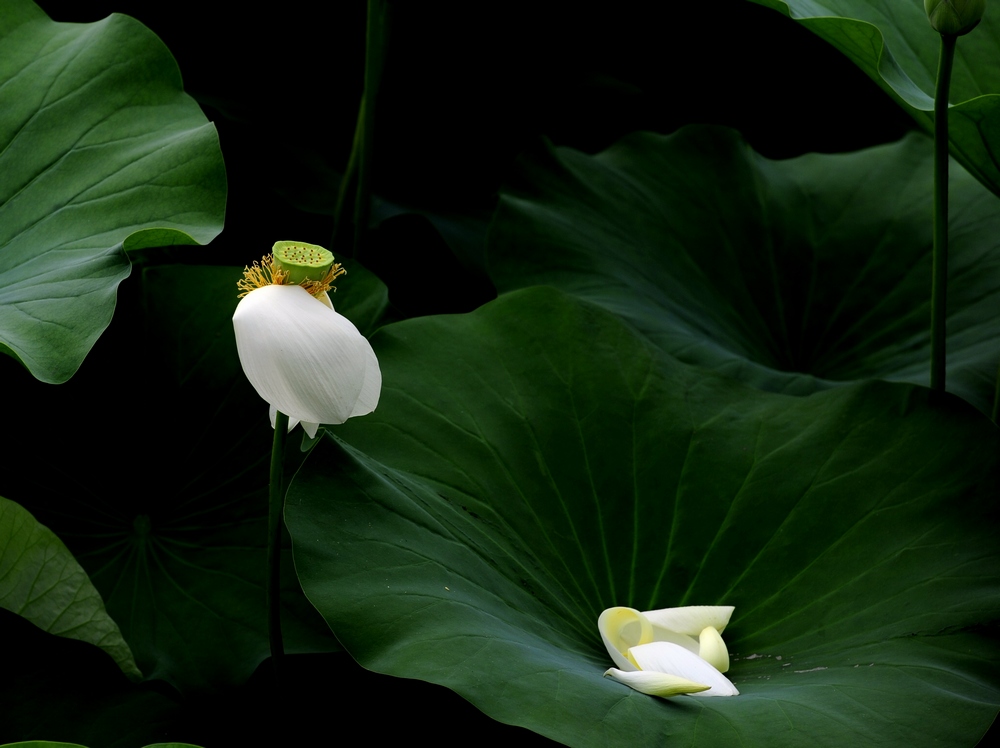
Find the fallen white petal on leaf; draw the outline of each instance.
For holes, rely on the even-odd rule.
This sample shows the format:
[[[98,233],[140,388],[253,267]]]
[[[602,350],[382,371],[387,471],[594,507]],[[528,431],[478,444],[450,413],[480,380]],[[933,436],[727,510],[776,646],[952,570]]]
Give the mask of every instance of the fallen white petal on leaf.
[[[730,606],[688,606],[644,612],[625,607],[615,607],[604,610],[598,620],[599,632],[609,654],[617,666],[606,674],[643,692],[659,696],[667,696],[696,693],[706,696],[735,696],[739,692],[722,673],[729,669],[729,653],[720,631],[728,624],[734,608]],[[691,687],[705,683],[709,688]]]
[[[696,695],[703,696],[733,696],[739,693],[734,685],[714,667],[705,660],[682,647],[668,642],[654,642],[630,648],[629,653],[642,672],[650,671],[674,675],[696,683],[708,684],[711,688]]]
[[[730,665],[730,660],[728,650],[718,630],[712,626],[707,626],[702,630],[699,640],[699,650],[697,654],[722,673],[728,672]]]
[[[707,691],[711,686],[698,683],[676,676],[658,672],[636,671],[624,671],[614,668],[610,668],[604,673],[605,677],[610,677],[640,692],[650,695],[666,698],[682,695],[694,694]]]
[[[706,626],[712,626],[721,634],[729,622],[734,610],[734,606],[685,606],[648,611],[643,613],[654,627],[659,627],[697,638]]]

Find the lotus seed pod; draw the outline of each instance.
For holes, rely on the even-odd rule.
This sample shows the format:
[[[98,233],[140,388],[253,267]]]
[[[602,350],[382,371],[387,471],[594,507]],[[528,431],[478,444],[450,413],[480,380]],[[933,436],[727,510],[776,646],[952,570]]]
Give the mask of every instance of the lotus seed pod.
[[[291,284],[298,284],[305,280],[321,281],[333,265],[334,257],[331,252],[320,246],[301,242],[279,241],[274,244],[272,249],[274,265],[288,273],[288,279]]]
[[[944,36],[958,36],[966,34],[973,30],[980,22],[985,12],[985,0],[924,0],[924,7],[931,25],[937,31]]]

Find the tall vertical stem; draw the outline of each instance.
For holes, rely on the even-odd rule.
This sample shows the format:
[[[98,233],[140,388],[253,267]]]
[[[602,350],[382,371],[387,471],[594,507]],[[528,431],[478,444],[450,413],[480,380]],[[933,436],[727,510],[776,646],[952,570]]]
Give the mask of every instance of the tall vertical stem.
[[[387,0],[368,0],[367,13],[365,69],[364,86],[358,122],[360,137],[355,139],[358,156],[357,167],[357,194],[354,207],[355,236],[354,245],[354,257],[359,258],[362,249],[371,210],[371,177],[373,158],[376,101],[382,72],[386,31]]]
[[[957,36],[942,35],[935,94],[934,125],[934,202],[931,307],[931,360],[930,387],[936,391],[944,391],[946,380],[946,315],[948,244],[948,173],[949,159],[948,106],[950,82]]]
[[[288,416],[279,412],[275,416],[274,435],[270,468],[268,530],[266,599],[269,645],[276,678],[279,674],[284,653],[280,615],[280,563],[282,528],[282,517],[284,500],[283,479],[283,463],[285,435],[288,429]]]
[[[353,201],[357,183],[359,154],[363,132],[364,104],[362,99],[359,111],[349,159],[340,183],[334,211],[334,228],[330,246],[335,254],[353,256],[353,235],[348,235],[346,227],[348,223],[346,216],[348,212],[353,213]],[[350,248],[344,247],[345,243],[351,244]]]
[[[992,420],[999,425],[998,417],[1000,417],[1000,367],[999,365],[995,381],[995,386],[993,406],[991,416]]]

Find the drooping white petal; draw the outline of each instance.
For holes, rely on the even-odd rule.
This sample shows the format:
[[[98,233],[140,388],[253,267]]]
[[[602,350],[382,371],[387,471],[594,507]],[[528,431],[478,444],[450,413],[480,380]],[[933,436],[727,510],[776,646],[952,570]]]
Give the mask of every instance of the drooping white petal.
[[[315,437],[319,424],[317,423],[301,422],[303,429],[308,435],[311,438]],[[269,416],[272,429],[275,427],[277,411],[277,408],[273,405],[269,405]],[[290,433],[300,422],[298,418],[289,417],[287,432]]]
[[[684,678],[664,673],[645,671],[624,671],[614,668],[609,668],[604,675],[625,684],[636,690],[646,694],[665,698],[707,691],[711,686],[693,682]]]
[[[599,631],[609,654],[617,666],[624,671],[633,671],[637,669],[627,660],[627,653],[630,648],[639,644],[652,641],[652,628],[647,619],[637,610],[625,607],[615,607],[604,610],[598,620]]]
[[[699,650],[697,654],[722,673],[727,672],[730,666],[728,649],[717,629],[711,626],[706,626],[701,633],[699,639]]]
[[[349,320],[338,314],[298,286],[272,285],[253,290],[240,301],[233,318],[239,356],[248,379],[264,400],[293,419],[312,424],[343,422],[353,414],[366,384],[366,372],[374,355],[367,341]]]
[[[273,430],[276,425],[277,409],[274,405],[269,405],[269,417],[271,426]],[[299,424],[299,420],[289,416],[288,422],[287,433],[289,433],[293,430],[295,426]]]
[[[728,624],[734,610],[734,606],[685,606],[648,611],[643,613],[655,628],[663,628],[678,633],[697,638],[706,626],[712,626],[721,634]]]
[[[352,412],[351,417],[361,416],[373,412],[379,402],[382,380],[380,368],[376,355],[366,339],[366,361],[364,382],[357,402]],[[325,292],[318,298],[332,310],[334,309],[333,305],[328,293]],[[316,429],[308,435],[313,438]]]
[[[354,408],[351,413],[351,417],[369,414],[376,408],[379,401],[382,383],[382,378],[378,361],[376,356],[368,341],[364,340],[366,347],[366,363],[364,380],[360,394]]]
[[[699,693],[698,696],[727,696],[738,695],[738,691],[732,683],[714,667],[705,660],[682,647],[668,642],[654,642],[630,648],[629,654],[642,671],[650,671],[671,674],[698,683],[709,685],[710,689]]]

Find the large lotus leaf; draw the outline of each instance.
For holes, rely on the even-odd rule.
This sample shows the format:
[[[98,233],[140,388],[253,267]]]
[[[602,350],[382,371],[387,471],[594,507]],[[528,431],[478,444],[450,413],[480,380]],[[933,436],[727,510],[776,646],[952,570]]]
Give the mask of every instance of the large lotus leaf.
[[[635,133],[594,157],[564,148],[547,148],[522,156],[490,227],[489,272],[501,291],[538,284],[553,285],[621,315],[666,351],[687,362],[709,366],[768,390],[802,394],[843,381],[876,378],[925,384],[929,377],[930,280],[932,163],[929,139],[914,133],[898,143],[851,154],[809,156],[773,162],[754,153],[732,130],[688,127],[671,136]],[[953,170],[948,318],[948,389],[990,413],[1000,350],[1000,215],[995,198],[960,167]]]
[[[134,19],[116,14],[96,24],[55,24],[30,0],[4,0],[0,21],[0,217],[0,350],[20,360],[38,380],[63,383],[74,374],[112,317],[118,285],[130,272],[127,250],[153,246],[206,243],[220,232],[225,211],[226,179],[216,131],[183,88],[175,60],[157,37]]]
[[[930,27],[922,0],[751,0],[757,3],[775,9],[796,20],[844,53],[913,116],[927,132],[932,132],[935,80],[940,48],[940,35]],[[973,32],[958,39],[950,96],[949,138],[952,153],[978,180],[1000,195],[1000,68],[995,64],[1000,48],[1000,16],[994,7]]]
[[[424,318],[384,327],[373,339],[385,378],[382,399],[374,414],[348,422],[313,452],[291,485],[286,512],[300,582],[347,650],[369,669],[446,684],[498,720],[525,726],[570,745],[798,746],[975,744],[1000,705],[999,646],[982,627],[998,617],[1000,557],[992,530],[997,482],[998,433],[985,418],[954,397],[932,407],[926,389],[874,381],[800,397],[766,393],[678,362],[642,340],[612,315],[548,289],[532,289],[503,297],[470,315]],[[742,694],[733,698],[656,700],[601,676],[610,663],[595,625],[601,609],[618,604],[646,609],[689,604],[734,604],[735,615],[725,634],[735,657],[730,674]]]
[[[147,678],[163,678],[187,691],[243,682],[268,654],[264,595],[268,465],[272,438],[266,406],[243,375],[236,350],[231,318],[236,305],[239,268],[160,266],[148,268],[123,296],[122,309],[95,354],[104,370],[125,372],[136,388],[123,394],[121,381],[87,370],[32,407],[30,424],[55,424],[84,405],[88,419],[87,438],[53,465],[41,432],[7,451],[19,469],[2,476],[8,495],[20,497],[62,537],[91,576]],[[283,623],[288,652],[330,651],[338,648],[325,625],[302,595],[294,575],[289,548],[283,560]],[[385,286],[350,262],[334,299],[339,311],[363,327],[374,325],[377,308],[385,302]],[[297,439],[288,440],[289,470],[302,461]],[[111,403],[122,404],[111,418],[93,418]]]
[[[82,568],[58,537],[18,504],[0,496],[0,606],[23,617],[49,633],[88,642],[105,650],[126,674],[141,677],[131,652],[115,622],[108,615],[101,597]]]

